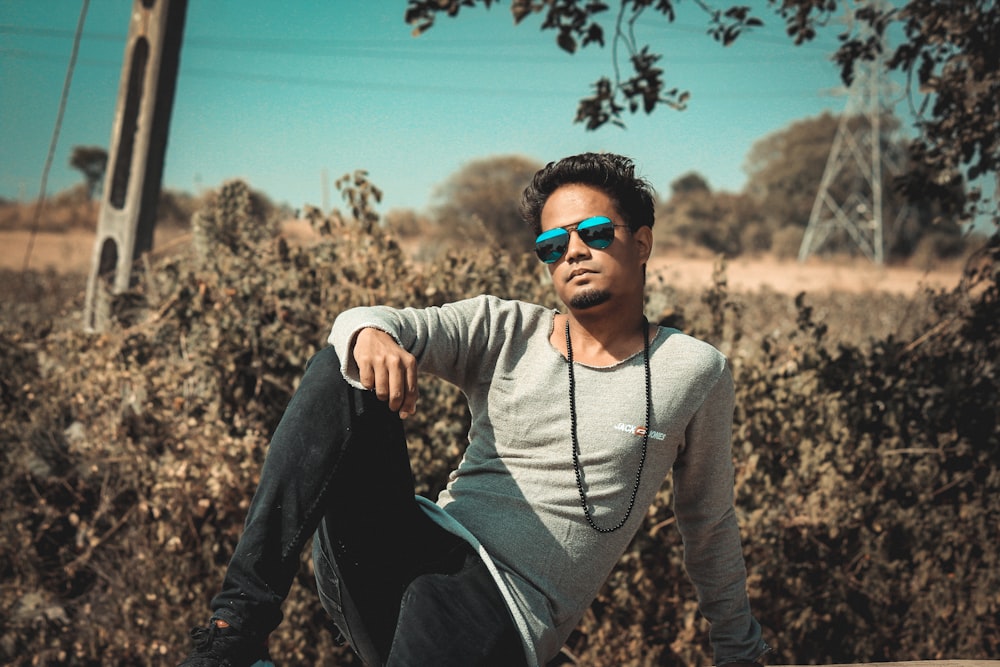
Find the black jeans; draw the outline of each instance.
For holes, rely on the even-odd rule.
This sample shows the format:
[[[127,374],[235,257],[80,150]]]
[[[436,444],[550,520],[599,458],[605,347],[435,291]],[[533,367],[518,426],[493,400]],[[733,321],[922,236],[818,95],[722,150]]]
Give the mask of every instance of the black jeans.
[[[272,438],[259,483],[247,515],[244,530],[228,568],[221,592],[211,601],[215,616],[250,634],[268,635],[282,620],[281,605],[296,574],[302,549],[314,533],[313,556],[321,602],[354,649],[368,665],[524,665],[522,643],[502,596],[484,564],[467,543],[439,527],[417,505],[401,420],[370,392],[355,390],[342,377],[339,360],[331,346],[314,355]]]

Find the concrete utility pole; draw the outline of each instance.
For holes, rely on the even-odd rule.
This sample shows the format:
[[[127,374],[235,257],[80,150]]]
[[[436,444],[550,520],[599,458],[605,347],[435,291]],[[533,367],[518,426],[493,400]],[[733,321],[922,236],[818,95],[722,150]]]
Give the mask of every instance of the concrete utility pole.
[[[84,323],[86,330],[97,331],[104,329],[108,321],[111,295],[124,292],[130,285],[132,264],[141,254],[151,249],[176,81],[178,72],[187,0],[134,0],[125,51],[91,268],[87,287]]]
[[[883,64],[880,56],[870,63],[857,61],[846,107],[842,115],[799,252],[799,262],[818,251],[833,231],[843,229],[870,260],[877,264],[884,263],[885,229],[883,218],[883,167],[898,173],[899,165],[895,155],[883,155],[881,118],[892,115],[892,106],[887,102],[889,86],[883,76]],[[854,186],[838,196],[831,187],[845,176],[851,177]]]

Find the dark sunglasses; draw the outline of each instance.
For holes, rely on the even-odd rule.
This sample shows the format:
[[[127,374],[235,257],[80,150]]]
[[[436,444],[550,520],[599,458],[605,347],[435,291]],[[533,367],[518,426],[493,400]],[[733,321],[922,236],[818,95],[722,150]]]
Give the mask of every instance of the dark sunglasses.
[[[614,227],[627,227],[627,225],[616,225],[606,216],[594,216],[573,224],[551,229],[539,235],[535,241],[535,251],[540,260],[545,263],[553,263],[559,260],[567,251],[571,233],[574,229],[586,245],[592,248],[602,250],[610,246],[614,239]]]

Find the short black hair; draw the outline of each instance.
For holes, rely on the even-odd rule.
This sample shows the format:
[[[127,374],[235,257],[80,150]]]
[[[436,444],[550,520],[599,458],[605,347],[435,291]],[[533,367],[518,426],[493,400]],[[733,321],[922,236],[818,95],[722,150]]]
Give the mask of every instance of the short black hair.
[[[541,212],[549,196],[556,190],[564,185],[579,184],[596,187],[612,199],[618,212],[633,232],[644,226],[652,227],[655,221],[654,208],[654,189],[644,178],[636,176],[634,163],[630,158],[612,153],[584,153],[551,162],[537,172],[522,194],[520,205],[521,216],[537,235],[541,233]]]

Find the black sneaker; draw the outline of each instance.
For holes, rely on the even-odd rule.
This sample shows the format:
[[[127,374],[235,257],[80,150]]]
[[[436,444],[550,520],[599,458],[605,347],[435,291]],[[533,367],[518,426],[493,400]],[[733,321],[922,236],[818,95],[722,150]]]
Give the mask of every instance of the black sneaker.
[[[207,627],[196,627],[191,630],[191,637],[194,645],[189,657],[178,667],[273,667],[266,643],[266,639],[246,636],[227,624],[220,625],[214,618]]]

